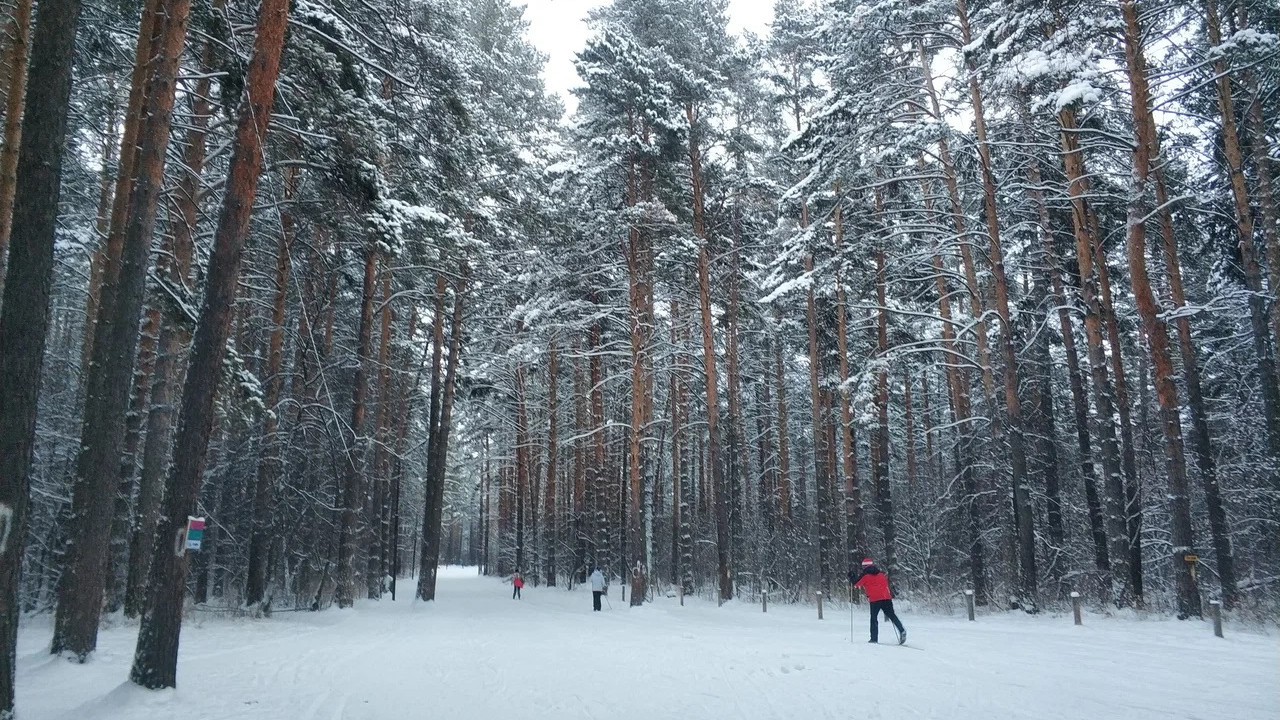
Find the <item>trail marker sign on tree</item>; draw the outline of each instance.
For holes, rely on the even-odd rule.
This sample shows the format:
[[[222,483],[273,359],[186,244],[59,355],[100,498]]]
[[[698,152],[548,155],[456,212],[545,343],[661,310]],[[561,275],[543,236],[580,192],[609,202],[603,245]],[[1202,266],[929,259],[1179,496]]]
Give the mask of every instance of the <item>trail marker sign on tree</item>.
[[[201,547],[206,521],[203,517],[198,518],[189,516],[188,519],[185,544],[185,549],[193,551],[199,551]]]

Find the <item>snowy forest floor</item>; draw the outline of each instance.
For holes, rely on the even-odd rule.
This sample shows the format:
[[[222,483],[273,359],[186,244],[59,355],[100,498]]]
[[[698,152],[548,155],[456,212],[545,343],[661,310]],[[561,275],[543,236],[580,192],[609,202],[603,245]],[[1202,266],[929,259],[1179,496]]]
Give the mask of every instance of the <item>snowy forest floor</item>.
[[[612,586],[612,609],[591,613],[589,592],[527,587],[520,602],[510,600],[510,586],[476,575],[474,569],[444,569],[436,603],[364,602],[353,611],[280,613],[266,620],[195,617],[183,628],[177,691],[149,692],[126,683],[137,627],[126,625],[104,629],[92,661],[82,667],[48,656],[49,624],[42,619],[25,624],[19,640],[18,698],[19,720],[327,720],[617,718],[724,720],[885,718],[1008,719],[1280,718],[1280,646],[1274,637],[1229,626],[1226,640],[1216,639],[1206,623],[1090,617],[1078,628],[1067,617],[992,615],[970,624],[963,618],[900,612],[914,649],[866,644],[866,606],[856,608],[853,644],[848,608],[830,608],[820,623],[813,607],[730,605],[662,598],[637,610],[625,606]],[[882,638],[893,638],[892,628],[882,624]]]

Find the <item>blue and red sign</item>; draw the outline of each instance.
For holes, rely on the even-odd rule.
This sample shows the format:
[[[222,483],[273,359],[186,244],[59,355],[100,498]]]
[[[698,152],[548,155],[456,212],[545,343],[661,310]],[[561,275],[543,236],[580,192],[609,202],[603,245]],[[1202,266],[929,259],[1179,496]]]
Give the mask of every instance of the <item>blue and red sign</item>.
[[[185,547],[187,550],[198,551],[201,549],[201,545],[206,524],[205,518],[189,517],[188,518]]]

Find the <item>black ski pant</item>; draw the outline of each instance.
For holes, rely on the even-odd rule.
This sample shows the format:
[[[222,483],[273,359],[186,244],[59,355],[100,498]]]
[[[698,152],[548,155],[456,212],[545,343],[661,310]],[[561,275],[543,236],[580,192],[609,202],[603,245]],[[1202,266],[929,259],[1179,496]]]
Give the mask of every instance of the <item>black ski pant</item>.
[[[602,591],[593,591],[593,611],[601,611],[601,600],[603,593]]]
[[[870,640],[873,642],[878,642],[878,616],[882,610],[886,619],[892,623],[900,634],[905,631],[902,624],[894,612],[893,601],[890,599],[886,600],[874,601],[870,603]]]
[[[513,594],[512,599],[519,599],[521,592],[521,588],[517,586],[513,586]]]

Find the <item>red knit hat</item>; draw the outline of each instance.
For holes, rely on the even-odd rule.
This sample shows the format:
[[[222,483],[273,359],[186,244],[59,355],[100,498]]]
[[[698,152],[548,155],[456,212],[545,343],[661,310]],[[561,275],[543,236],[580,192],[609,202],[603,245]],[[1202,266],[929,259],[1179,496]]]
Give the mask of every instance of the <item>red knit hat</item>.
[[[868,566],[873,565],[873,561],[869,558],[864,558],[861,563],[861,565],[865,567]]]

